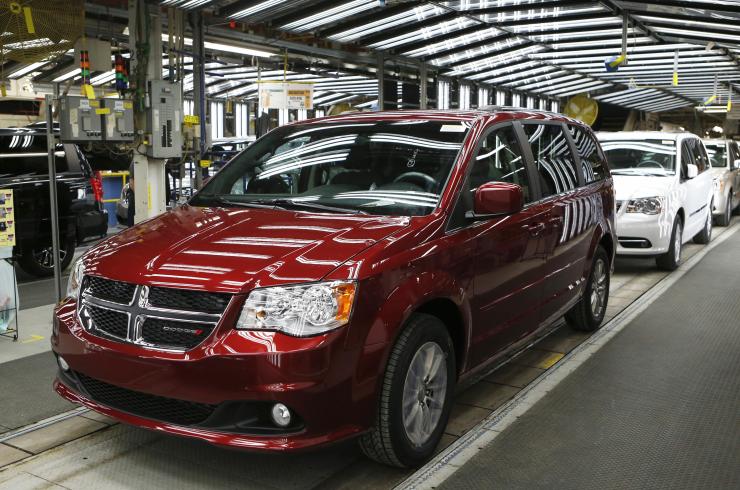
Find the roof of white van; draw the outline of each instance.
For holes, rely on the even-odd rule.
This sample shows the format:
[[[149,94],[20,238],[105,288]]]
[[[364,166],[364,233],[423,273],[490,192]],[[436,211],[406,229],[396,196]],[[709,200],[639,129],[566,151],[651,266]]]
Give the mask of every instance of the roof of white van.
[[[657,139],[666,140],[677,140],[687,136],[694,137],[698,137],[694,134],[689,132],[676,132],[654,131],[621,131],[619,132],[597,132],[596,134],[599,140],[603,141],[614,140],[653,140]]]

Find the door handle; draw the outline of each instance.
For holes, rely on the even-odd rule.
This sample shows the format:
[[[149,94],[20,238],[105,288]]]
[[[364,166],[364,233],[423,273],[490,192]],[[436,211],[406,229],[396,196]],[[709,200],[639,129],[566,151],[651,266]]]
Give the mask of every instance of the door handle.
[[[532,225],[525,225],[524,228],[529,232],[531,236],[537,236],[542,233],[545,229],[546,225],[544,223],[540,222]]]

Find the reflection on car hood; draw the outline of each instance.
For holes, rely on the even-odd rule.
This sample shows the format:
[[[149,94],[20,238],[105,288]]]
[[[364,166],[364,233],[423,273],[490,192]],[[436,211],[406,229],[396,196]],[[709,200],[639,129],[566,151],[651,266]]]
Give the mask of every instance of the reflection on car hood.
[[[637,176],[613,175],[614,185],[617,200],[624,200],[644,197],[667,196],[676,180],[675,176],[660,177],[656,176]]]
[[[87,272],[117,280],[142,284],[237,293],[261,286],[316,281],[320,280],[344,262],[388,235],[408,226],[410,219],[405,217],[392,217],[299,212],[265,209],[203,208],[184,206],[122,232],[91,249],[84,257]]]

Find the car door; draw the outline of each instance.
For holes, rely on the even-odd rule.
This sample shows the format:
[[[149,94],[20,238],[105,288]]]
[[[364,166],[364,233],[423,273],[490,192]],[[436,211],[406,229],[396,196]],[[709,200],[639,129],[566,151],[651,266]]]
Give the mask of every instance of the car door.
[[[711,164],[702,141],[698,138],[689,138],[688,143],[692,153],[693,159],[698,169],[698,175],[692,181],[692,191],[696,193],[697,210],[695,212],[698,223],[696,231],[700,231],[706,223],[706,219],[711,218],[712,208],[710,204],[714,196],[713,178],[709,171]],[[708,218],[707,212],[711,215]]]
[[[685,218],[683,238],[684,243],[691,240],[694,235],[700,231],[704,223],[704,206],[706,206],[706,199],[702,197],[702,183],[698,178],[688,179],[688,165],[693,164],[698,166],[694,159],[693,150],[691,143],[692,138],[686,138],[680,141],[680,187],[679,191],[682,203],[685,213]]]
[[[728,156],[730,160],[730,167],[732,174],[732,178],[731,183],[734,196],[734,203],[740,203],[740,148],[735,141],[729,141]]]
[[[583,279],[583,275],[594,226],[593,204],[586,189],[582,185],[584,179],[578,167],[571,142],[562,123],[534,121],[524,123],[523,127],[533,156],[533,160],[544,204],[549,208],[545,218],[546,228],[542,236],[546,257],[541,321],[548,322],[562,315],[573,300]]]
[[[538,202],[537,190],[514,123],[505,123],[493,127],[483,134],[478,148],[468,167],[468,174],[456,211],[459,217],[472,210],[473,197],[477,187],[487,182],[496,181],[515,183],[522,187],[524,195],[524,207],[521,212],[512,215],[472,221],[468,218],[453,233],[461,233],[464,244],[470,242],[474,257],[473,293],[471,299],[472,326],[470,361],[472,366],[482,363],[526,334],[539,320],[539,309],[542,299],[544,252],[541,236],[545,229],[548,206]]]

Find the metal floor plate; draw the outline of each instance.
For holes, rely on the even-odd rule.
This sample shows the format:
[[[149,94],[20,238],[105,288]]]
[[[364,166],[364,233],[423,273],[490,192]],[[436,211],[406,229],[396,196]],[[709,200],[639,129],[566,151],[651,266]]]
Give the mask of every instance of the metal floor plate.
[[[740,488],[740,260],[740,232],[714,250],[612,340],[451,476],[440,488],[570,488]]]

